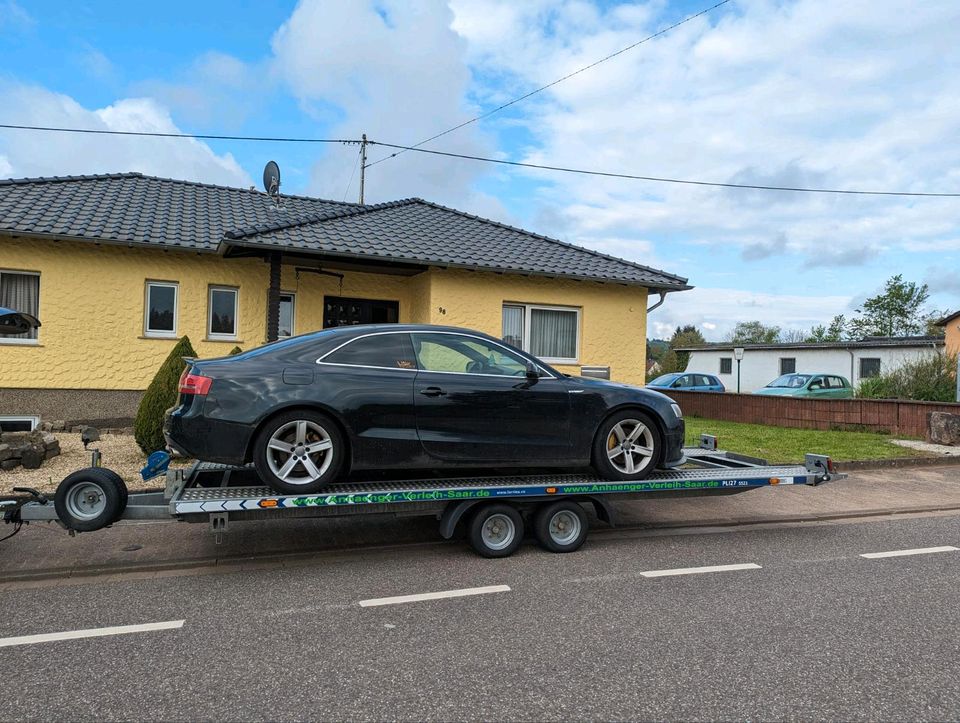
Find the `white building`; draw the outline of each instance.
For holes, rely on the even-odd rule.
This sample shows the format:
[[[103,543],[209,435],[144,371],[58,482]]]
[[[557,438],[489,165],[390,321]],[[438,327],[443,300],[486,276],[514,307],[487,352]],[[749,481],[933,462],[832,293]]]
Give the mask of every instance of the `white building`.
[[[745,344],[740,369],[740,392],[753,392],[785,373],[824,373],[845,376],[855,388],[862,379],[888,372],[908,361],[931,355],[944,346],[943,337],[870,337],[861,341],[813,343]],[[677,349],[691,353],[686,371],[718,375],[728,391],[736,392],[738,367],[734,351],[738,344],[709,344],[705,347]]]

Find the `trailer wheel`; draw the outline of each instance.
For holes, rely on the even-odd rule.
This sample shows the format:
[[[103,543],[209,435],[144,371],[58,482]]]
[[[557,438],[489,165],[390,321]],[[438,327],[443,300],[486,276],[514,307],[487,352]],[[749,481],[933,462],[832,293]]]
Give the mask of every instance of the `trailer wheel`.
[[[493,558],[507,557],[517,550],[523,539],[524,529],[523,520],[520,514],[514,507],[504,504],[489,504],[481,506],[472,517],[469,525],[468,536],[469,541],[474,550],[483,557]]]
[[[126,503],[126,487],[118,475],[110,470],[93,467],[71,473],[58,486],[54,501],[58,517],[68,529],[85,532],[98,530],[116,521],[122,513]]]
[[[585,541],[589,530],[588,519],[581,505],[570,501],[559,501],[542,505],[535,513],[534,522],[534,533],[539,543],[547,550],[557,553],[566,553],[575,551],[581,547]]]

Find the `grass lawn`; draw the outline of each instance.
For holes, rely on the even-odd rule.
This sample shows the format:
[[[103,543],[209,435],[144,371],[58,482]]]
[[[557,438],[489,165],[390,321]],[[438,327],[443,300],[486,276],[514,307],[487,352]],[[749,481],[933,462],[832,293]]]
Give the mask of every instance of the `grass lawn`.
[[[805,452],[829,455],[836,461],[869,460],[917,456],[925,456],[919,452],[890,443],[889,436],[871,432],[796,429],[687,417],[686,422],[686,445],[693,446],[699,445],[699,434],[704,433],[718,435],[720,449],[765,459],[771,463],[802,463]]]

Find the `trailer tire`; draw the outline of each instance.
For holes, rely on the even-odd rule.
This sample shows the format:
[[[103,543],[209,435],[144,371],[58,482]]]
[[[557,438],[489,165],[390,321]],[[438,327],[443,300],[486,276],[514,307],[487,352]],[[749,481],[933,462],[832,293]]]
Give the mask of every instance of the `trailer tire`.
[[[541,546],[549,551],[557,553],[567,553],[577,551],[586,540],[589,529],[589,521],[581,505],[571,501],[558,501],[551,503],[547,503],[538,508],[534,516],[534,535]]]
[[[115,522],[122,514],[126,501],[126,486],[115,472],[101,468],[92,467],[76,471],[67,476],[58,486],[54,499],[55,509],[61,522],[69,529],[81,532],[88,532],[101,529]]]
[[[499,558],[506,557],[514,553],[522,543],[524,532],[523,519],[518,510],[511,505],[494,503],[481,506],[472,516],[468,528],[468,539],[472,547],[479,555],[489,558]]]
[[[107,468],[99,468],[105,473],[112,478],[120,493],[121,501],[120,508],[117,515],[117,520],[122,515],[127,505],[129,493],[128,494],[128,489],[123,479],[119,474],[112,470]]]

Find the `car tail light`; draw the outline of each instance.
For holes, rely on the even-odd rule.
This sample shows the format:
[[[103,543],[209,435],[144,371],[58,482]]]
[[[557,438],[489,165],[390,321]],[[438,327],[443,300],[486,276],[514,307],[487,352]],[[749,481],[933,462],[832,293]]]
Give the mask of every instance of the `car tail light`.
[[[185,368],[179,382],[179,394],[204,395],[208,393],[213,380],[211,378],[196,374],[189,373]]]

